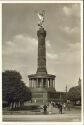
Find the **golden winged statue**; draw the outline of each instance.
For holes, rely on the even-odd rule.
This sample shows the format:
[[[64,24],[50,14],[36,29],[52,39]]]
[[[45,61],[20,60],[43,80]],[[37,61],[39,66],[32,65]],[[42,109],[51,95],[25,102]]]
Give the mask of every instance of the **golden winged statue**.
[[[38,24],[38,26],[43,27],[44,18],[45,12],[45,10],[41,10],[43,11],[37,13],[38,17],[39,17],[40,21]]]

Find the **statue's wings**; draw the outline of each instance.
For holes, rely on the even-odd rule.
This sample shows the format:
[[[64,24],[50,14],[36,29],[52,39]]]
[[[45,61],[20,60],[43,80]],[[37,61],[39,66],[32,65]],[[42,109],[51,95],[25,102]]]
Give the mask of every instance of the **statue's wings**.
[[[44,20],[44,15],[39,13],[38,12],[38,16],[42,23]]]
[[[45,10],[42,11],[37,13],[38,16],[41,21],[41,22],[45,22],[44,21]]]
[[[39,21],[38,26],[43,27],[44,18],[45,12],[45,10],[42,11],[38,12],[37,13],[38,18],[39,16],[40,22]]]

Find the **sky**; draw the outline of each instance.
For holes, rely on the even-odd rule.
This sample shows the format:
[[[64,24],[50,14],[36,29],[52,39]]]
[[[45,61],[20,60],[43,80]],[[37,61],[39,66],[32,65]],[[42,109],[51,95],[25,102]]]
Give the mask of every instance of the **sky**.
[[[8,70],[15,70],[21,73],[23,81],[24,81],[27,86],[28,86],[29,81],[28,79],[28,75],[36,73],[37,69],[37,60],[38,40],[37,35],[38,25],[39,19],[37,15],[37,12],[44,10],[46,11],[45,16],[45,18],[44,27],[47,33],[46,40],[46,57],[47,63],[46,61],[47,67],[47,72],[50,74],[56,75],[55,83],[55,87],[57,91],[65,91],[66,86],[67,84],[68,89],[73,86],[76,86],[78,81],[79,77],[81,77],[81,40],[80,33],[81,35],[80,18],[80,4],[74,3],[23,3],[14,4],[10,3],[12,4],[3,4],[2,11],[2,67],[3,71]]]

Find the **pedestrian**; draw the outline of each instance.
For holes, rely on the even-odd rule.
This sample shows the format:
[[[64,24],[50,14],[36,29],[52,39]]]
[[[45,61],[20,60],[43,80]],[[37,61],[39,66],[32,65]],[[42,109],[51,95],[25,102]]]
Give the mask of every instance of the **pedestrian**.
[[[62,115],[62,102],[60,105],[60,112]]]
[[[62,113],[62,103],[60,104],[61,103],[56,104],[58,105],[59,113],[63,114]]]
[[[67,109],[69,112],[71,108],[70,101],[71,100],[67,100]]]
[[[63,106],[64,110],[66,110],[66,103],[64,103]]]
[[[43,106],[44,112],[45,115],[47,112],[47,106],[46,104]]]
[[[53,104],[49,103],[48,110],[49,114],[53,113],[52,112],[52,105]]]

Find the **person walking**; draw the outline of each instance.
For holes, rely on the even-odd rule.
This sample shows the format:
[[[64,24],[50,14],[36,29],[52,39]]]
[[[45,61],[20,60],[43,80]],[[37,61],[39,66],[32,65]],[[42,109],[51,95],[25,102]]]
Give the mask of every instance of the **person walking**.
[[[62,103],[58,103],[57,105],[59,110],[60,111],[58,112],[62,114]]]
[[[63,107],[66,112],[66,103],[65,104],[64,102]]]
[[[49,103],[48,110],[49,114],[53,113],[52,112],[52,105],[53,104]]]
[[[62,102],[60,105],[60,112],[62,115]]]
[[[47,106],[46,104],[43,106],[44,112],[45,115],[47,112]]]

